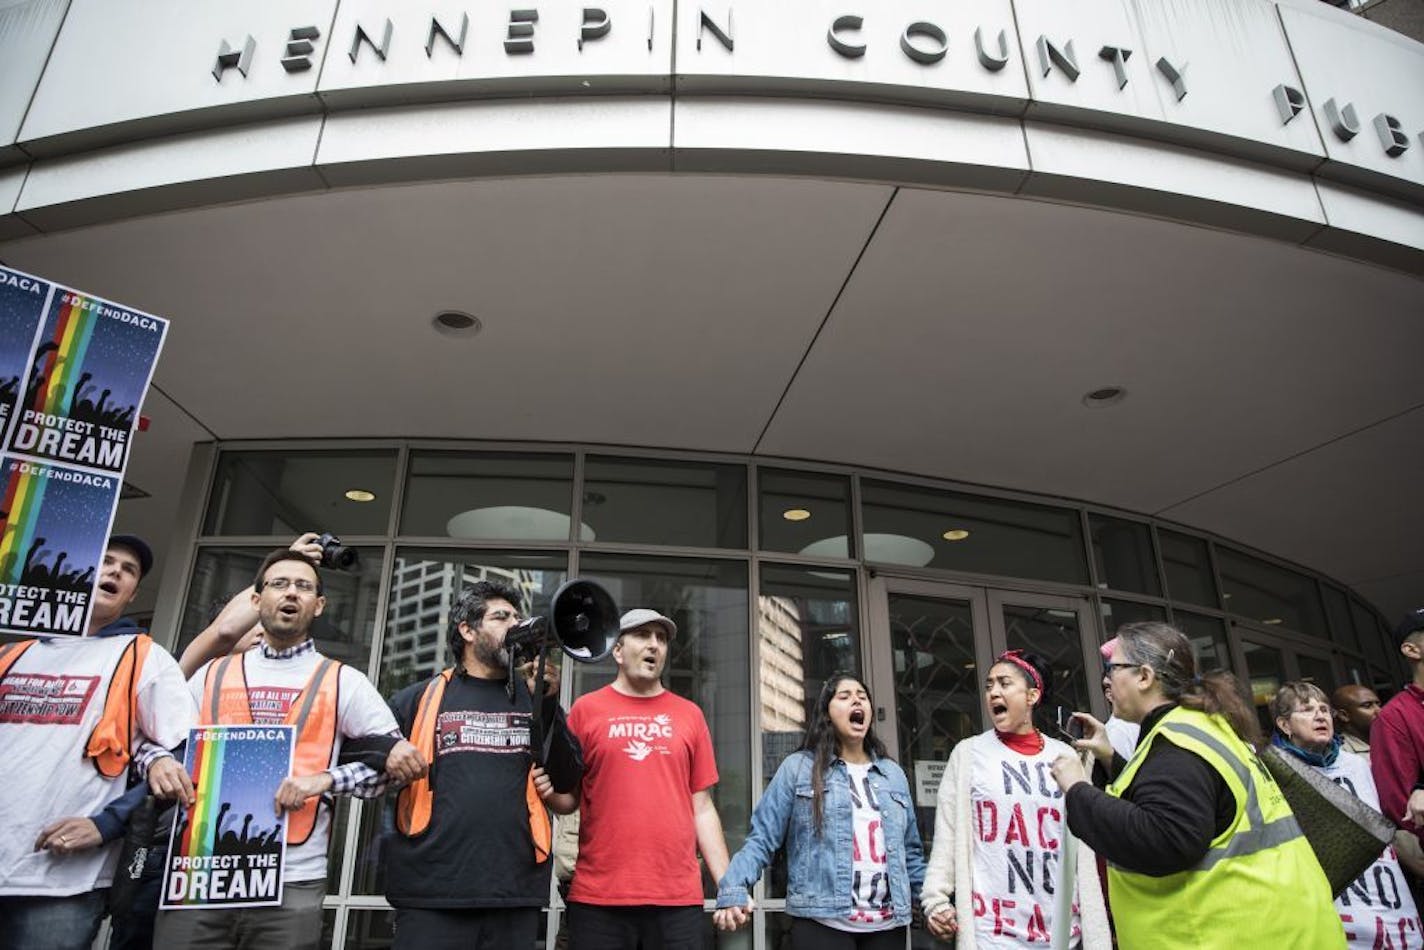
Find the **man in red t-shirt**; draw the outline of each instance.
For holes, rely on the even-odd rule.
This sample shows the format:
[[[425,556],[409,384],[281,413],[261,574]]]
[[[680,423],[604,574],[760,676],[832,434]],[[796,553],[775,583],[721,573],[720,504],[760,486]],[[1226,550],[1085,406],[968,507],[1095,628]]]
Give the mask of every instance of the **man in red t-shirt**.
[[[677,625],[654,610],[642,608],[628,611],[620,620],[620,635],[611,652],[619,669],[614,683],[577,699],[567,722],[585,752],[585,770],[579,792],[581,810],[579,852],[569,896],[569,927],[573,950],[609,950],[653,946],[682,950],[702,947],[708,929],[702,915],[703,887],[697,856],[699,850],[715,883],[725,874],[729,859],[721,823],[709,792],[718,777],[709,730],[699,707],[665,689],[660,679]]]

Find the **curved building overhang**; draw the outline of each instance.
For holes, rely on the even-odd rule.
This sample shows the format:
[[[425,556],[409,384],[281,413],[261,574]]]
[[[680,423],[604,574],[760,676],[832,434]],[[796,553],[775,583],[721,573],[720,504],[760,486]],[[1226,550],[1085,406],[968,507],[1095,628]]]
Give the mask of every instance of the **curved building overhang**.
[[[1308,0],[1060,3],[998,0],[968,6],[629,2],[508,8],[441,2],[421,9],[363,0],[121,6],[90,0],[34,0],[0,13],[0,260],[173,319],[130,480],[155,497],[120,510],[160,536],[180,490],[185,449],[199,440],[412,437],[631,445],[839,463],[1067,497],[1160,516],[1232,538],[1336,576],[1393,613],[1424,587],[1421,317],[1424,259],[1424,47]],[[434,332],[431,317],[449,308],[477,315],[484,329],[465,340]],[[1083,395],[1112,385],[1128,394],[1116,406],[1088,408]]]

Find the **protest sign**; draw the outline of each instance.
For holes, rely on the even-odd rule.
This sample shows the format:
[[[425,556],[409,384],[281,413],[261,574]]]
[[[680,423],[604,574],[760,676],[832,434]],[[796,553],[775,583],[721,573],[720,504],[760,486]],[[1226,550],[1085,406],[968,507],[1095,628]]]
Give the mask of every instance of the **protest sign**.
[[[196,801],[192,808],[180,807],[170,842],[160,906],[166,910],[274,906],[281,904],[287,817],[274,817],[274,796],[279,785],[290,774],[294,745],[294,727],[279,725],[201,726],[190,731],[185,763],[194,781]]]
[[[32,635],[83,635],[121,479],[116,476],[70,468],[4,454],[0,456],[0,566],[0,629]]]
[[[28,275],[0,267],[0,445],[8,433],[18,405],[26,392],[36,338],[49,299],[51,284]]]
[[[166,320],[62,287],[55,287],[32,359],[29,382],[9,442],[10,451],[37,458],[119,474],[125,469],[131,437],[167,329]]]
[[[167,321],[9,268],[0,268],[0,476],[0,631],[29,635],[85,635],[137,419],[166,334]]]

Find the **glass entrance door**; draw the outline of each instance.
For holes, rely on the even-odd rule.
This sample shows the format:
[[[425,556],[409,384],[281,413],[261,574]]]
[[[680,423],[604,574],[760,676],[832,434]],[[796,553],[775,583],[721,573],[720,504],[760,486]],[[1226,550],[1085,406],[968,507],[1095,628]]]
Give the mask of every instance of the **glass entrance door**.
[[[1053,680],[1042,728],[1050,726],[1056,704],[1106,715],[1105,703],[1096,684],[1098,634],[1085,599],[880,577],[870,583],[871,629],[868,671],[877,705],[877,731],[910,780],[926,854],[932,849],[936,801],[940,779],[955,744],[988,728],[982,700],[982,683],[993,658],[1009,648],[1041,653],[1052,664]],[[913,930],[913,948],[941,947],[924,930]]]

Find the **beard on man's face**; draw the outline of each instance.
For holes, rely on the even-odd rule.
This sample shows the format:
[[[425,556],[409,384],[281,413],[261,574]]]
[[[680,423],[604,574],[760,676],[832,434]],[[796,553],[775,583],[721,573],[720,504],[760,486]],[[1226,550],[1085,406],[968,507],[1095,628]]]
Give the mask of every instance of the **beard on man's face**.
[[[496,644],[490,637],[478,632],[472,645],[475,656],[484,665],[497,669],[506,670],[509,664],[508,652],[502,644]]]

